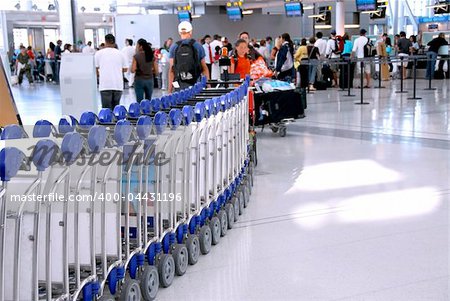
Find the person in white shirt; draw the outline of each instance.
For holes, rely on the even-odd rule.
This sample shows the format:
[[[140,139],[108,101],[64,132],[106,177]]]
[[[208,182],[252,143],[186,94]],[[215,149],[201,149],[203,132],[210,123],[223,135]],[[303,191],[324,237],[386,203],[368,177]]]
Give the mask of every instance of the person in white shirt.
[[[64,49],[62,53],[63,54],[67,54],[71,53],[72,45],[67,43],[67,44],[64,45]]]
[[[259,44],[261,46],[258,48],[258,52],[262,55],[266,62],[267,65],[268,63],[268,56],[270,60],[270,54],[268,53],[268,49],[266,45],[266,40],[264,39],[262,39]]]
[[[220,77],[220,73],[219,59],[218,61],[220,50],[223,46],[222,41],[221,43],[221,38],[218,34],[214,34],[214,39],[210,44],[214,59],[211,70],[211,79],[214,80],[218,80]]]
[[[364,49],[367,44],[369,40],[366,36],[367,31],[365,29],[361,29],[360,32],[360,37],[359,37],[354,41],[353,50],[352,48],[353,55],[357,54],[355,55],[359,59],[364,59]],[[371,71],[370,65],[368,62],[364,62],[364,71],[367,84],[366,84],[365,88],[370,88],[371,74],[370,75]],[[362,72],[361,67],[361,62],[357,62],[357,68],[358,72]]]
[[[322,32],[317,32],[316,37],[318,38],[317,39],[314,45],[319,51],[320,59],[324,59],[326,57],[326,53],[327,43],[323,38],[323,36]],[[322,78],[322,68],[320,60],[319,59],[319,64],[317,67],[317,76],[320,81]]]
[[[90,40],[84,48],[83,46],[82,53],[85,54],[93,54],[95,53],[95,49],[92,47],[92,43]]]
[[[95,55],[95,64],[97,69],[97,73],[99,77],[99,90],[101,95],[102,107],[107,108],[114,109],[114,107],[120,103],[123,89],[123,73],[127,71],[129,67],[128,62],[122,52],[115,48],[115,37],[111,34],[105,35],[105,47],[97,52]]]
[[[160,48],[159,68],[160,71],[161,69],[161,84],[162,82],[161,90],[167,90],[168,88],[168,84],[169,64],[169,51],[165,48]]]
[[[316,35],[317,39],[314,45],[314,46],[318,48],[321,58],[325,58],[326,54],[327,45],[327,41],[324,40],[322,32],[318,32]]]
[[[336,40],[336,31],[332,29],[330,38],[327,42],[326,52],[326,57],[332,59],[336,59],[340,58],[339,49],[337,49]],[[338,81],[339,75],[339,68],[338,64],[334,64],[330,63],[330,67],[333,73],[333,79],[335,84],[334,87],[338,87],[339,85]]]
[[[211,37],[210,35],[206,35],[204,38],[205,44],[204,42],[203,46],[205,53],[205,62],[208,68],[210,75],[212,71],[212,65],[214,62],[214,56],[215,50],[212,48],[211,43]]]
[[[126,39],[125,42],[125,46],[122,50],[123,55],[124,55],[127,60],[128,66],[128,70],[125,74],[125,78],[127,79],[129,88],[130,87],[132,87],[134,83],[134,75],[131,71],[131,67],[133,60],[134,55],[136,54],[136,50],[133,46],[133,40],[131,39]]]

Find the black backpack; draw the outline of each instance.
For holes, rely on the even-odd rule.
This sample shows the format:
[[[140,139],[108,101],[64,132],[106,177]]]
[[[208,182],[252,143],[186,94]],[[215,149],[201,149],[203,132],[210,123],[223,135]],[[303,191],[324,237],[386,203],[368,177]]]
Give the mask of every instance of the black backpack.
[[[332,70],[329,65],[325,64],[322,68],[322,80],[327,83],[327,87],[331,87],[332,85],[334,75]]]
[[[174,66],[175,76],[176,80],[193,85],[196,83],[201,74],[201,67],[198,53],[194,46],[196,41],[192,38],[188,43],[184,43],[181,41],[177,42],[178,47],[175,53],[174,62]]]
[[[375,55],[375,51],[374,46],[371,40],[368,37],[368,42],[365,44],[364,49],[364,57],[373,57]]]

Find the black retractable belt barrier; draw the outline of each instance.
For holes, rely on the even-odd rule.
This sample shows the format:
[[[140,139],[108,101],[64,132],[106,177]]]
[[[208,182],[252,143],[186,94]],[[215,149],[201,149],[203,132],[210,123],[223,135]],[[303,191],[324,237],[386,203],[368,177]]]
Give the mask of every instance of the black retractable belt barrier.
[[[347,67],[343,65],[343,63],[345,59],[346,58],[342,57],[341,58],[339,61],[339,66],[338,64],[339,72],[342,73],[344,69],[345,68]],[[338,91],[342,92],[347,90],[341,82],[341,84],[342,88]],[[341,78],[339,76],[339,83]]]
[[[353,97],[356,95],[352,95],[351,92],[351,86],[353,83],[353,81],[351,79],[351,57],[350,59],[349,57],[348,62],[346,67],[348,72],[347,71],[347,75],[348,83],[347,81],[348,89],[348,94],[343,96],[348,97]]]
[[[380,56],[379,67],[378,82],[379,86],[378,84],[378,87],[374,87],[374,88],[379,89],[383,89],[386,87],[382,86],[381,81],[381,71],[382,65],[381,58]]]
[[[429,84],[428,88],[424,89],[426,91],[433,91],[437,89],[435,88],[433,88],[432,85],[432,76],[434,75],[431,75],[429,79]]]
[[[417,100],[421,99],[420,97],[416,97],[416,91],[417,73],[417,59],[418,58],[414,57],[413,62],[413,97],[408,98],[408,99],[413,100]]]
[[[400,57],[401,63],[401,68],[400,77],[401,83],[401,87],[400,91],[396,91],[396,93],[408,93],[408,92],[403,90],[404,84],[403,86],[404,82],[404,78],[403,73],[404,69],[404,65],[403,61],[404,57],[402,57],[404,56]]]
[[[361,69],[360,70],[360,82],[361,80],[360,86],[361,98],[360,102],[356,102],[355,104],[360,105],[365,105],[369,104],[368,102],[364,102],[364,91],[363,93],[364,85],[364,72],[365,74],[364,65],[364,61],[361,61],[360,64]]]
[[[432,79],[434,76],[434,71],[433,73],[434,67],[433,65],[432,67],[432,71],[428,80],[429,84],[428,88],[424,89],[426,91],[433,91],[437,89],[435,88],[433,88],[432,85]],[[427,55],[427,70],[428,68],[428,64],[429,64],[428,60],[431,60],[432,62],[431,57],[430,59]],[[450,64],[450,60],[449,63],[447,64]]]

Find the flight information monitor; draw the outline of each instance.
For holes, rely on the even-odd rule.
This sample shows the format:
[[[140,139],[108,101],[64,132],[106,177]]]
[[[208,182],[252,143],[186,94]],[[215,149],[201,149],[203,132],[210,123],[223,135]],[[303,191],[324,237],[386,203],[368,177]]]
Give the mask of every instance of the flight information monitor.
[[[295,17],[302,16],[302,3],[298,2],[285,2],[285,6],[286,16],[291,17]]]
[[[377,0],[356,0],[356,7],[357,11],[373,11],[377,9]]]
[[[227,14],[229,19],[233,21],[237,21],[242,20],[243,17],[241,8],[238,6],[233,6],[231,7],[227,7]]]

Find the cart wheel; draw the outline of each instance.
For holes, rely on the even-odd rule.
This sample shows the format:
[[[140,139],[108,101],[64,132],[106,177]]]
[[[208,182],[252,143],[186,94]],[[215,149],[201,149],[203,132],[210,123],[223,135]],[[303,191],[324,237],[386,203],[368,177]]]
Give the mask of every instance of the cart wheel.
[[[277,126],[272,126],[271,129],[273,133],[277,133],[279,129]]]
[[[187,269],[189,259],[188,258],[188,251],[185,245],[183,244],[176,244],[172,253],[175,263],[175,272],[177,276],[181,276],[185,274]]]
[[[200,245],[200,249],[202,254],[205,255],[209,253],[211,249],[212,239],[212,235],[210,227],[206,225],[205,225],[201,227],[199,235]]]
[[[285,137],[286,135],[287,130],[286,127],[282,127],[284,128],[280,128],[279,131],[279,136],[281,137]]]
[[[221,223],[218,217],[214,216],[211,220],[209,224],[212,236],[212,245],[217,245],[219,242],[221,234]]]
[[[199,245],[200,245],[199,239],[197,235],[189,235],[186,241],[186,246],[188,250],[188,261],[190,265],[195,265],[198,261],[200,254],[200,249]]]
[[[143,271],[143,272],[140,277],[140,286],[142,295],[144,300],[149,301],[153,300],[155,299],[158,292],[159,284],[159,280],[158,271],[156,267],[154,266],[146,266]]]
[[[137,301],[141,300],[141,292],[139,282],[135,280],[128,278],[125,282],[122,288],[119,300],[122,301]]]
[[[234,221],[235,223],[238,219],[239,215],[239,200],[235,197],[237,196],[233,196],[233,198],[231,200],[231,204],[233,205],[234,213]]]
[[[230,203],[228,203],[225,207],[225,211],[227,215],[227,225],[228,229],[232,229],[234,225],[235,218],[234,217],[234,208],[232,204]]]
[[[158,266],[159,277],[161,286],[165,288],[170,286],[172,283],[174,278],[175,270],[175,263],[172,255],[170,254],[162,254],[159,259]]]
[[[220,220],[221,228],[221,236],[225,236],[227,234],[228,226],[228,220],[226,212],[224,210],[220,210],[218,214],[219,220]]]

